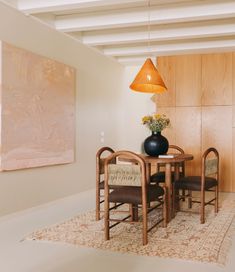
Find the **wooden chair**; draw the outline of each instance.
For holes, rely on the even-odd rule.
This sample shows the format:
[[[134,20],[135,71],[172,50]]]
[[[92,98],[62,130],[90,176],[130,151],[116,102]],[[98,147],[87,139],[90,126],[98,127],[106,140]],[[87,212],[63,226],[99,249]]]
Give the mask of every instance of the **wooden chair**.
[[[175,182],[175,190],[187,190],[189,193],[182,198],[188,197],[189,201],[189,208],[191,208],[193,203],[200,203],[200,222],[203,223],[205,222],[205,205],[215,205],[215,213],[219,212],[218,211],[218,200],[219,166],[219,155],[218,151],[214,148],[208,148],[204,153],[202,157],[201,168],[201,176],[192,176],[182,177]],[[209,191],[214,191],[215,195],[211,200],[205,202],[205,193]],[[197,191],[200,192],[200,197],[195,198],[192,194],[193,191]],[[181,200],[181,196],[180,193],[177,197],[177,199]],[[198,198],[200,200],[193,200]]]
[[[108,147],[103,147],[99,149],[96,154],[96,220],[100,220],[101,215],[101,205],[104,201],[104,196],[101,194],[104,190],[104,162],[105,158],[104,155],[105,153],[107,158],[110,154],[114,153],[114,151],[112,148]]]
[[[110,155],[105,161],[105,239],[110,240],[110,229],[121,222],[138,223],[138,214],[136,210],[141,207],[142,211],[143,237],[143,245],[146,245],[148,241],[147,234],[149,231],[161,222],[163,222],[163,226],[166,227],[166,211],[167,213],[165,198],[165,189],[157,185],[149,185],[146,176],[146,166],[144,160],[138,155],[129,151],[119,151]],[[131,212],[127,216],[122,219],[111,218],[110,213],[110,203],[126,203],[132,206]],[[162,208],[162,217],[153,226],[148,229],[148,220],[147,216],[149,212],[160,207]],[[133,160],[137,164],[129,164],[113,163],[114,160],[118,161],[118,157],[127,157]],[[110,225],[110,222],[115,222],[114,224]],[[154,203],[154,206],[149,205]]]
[[[165,181],[165,171],[164,169],[165,165],[163,164],[158,164],[157,167],[157,171],[155,174],[151,175],[150,180],[151,183],[155,183],[157,184],[166,182]],[[184,154],[184,150],[178,146],[174,145],[169,145],[169,150],[167,151],[172,151],[168,153],[175,153]],[[185,175],[185,165],[183,162],[180,166],[180,177],[186,176]],[[175,177],[174,171],[174,167],[172,167],[172,181],[174,181]]]

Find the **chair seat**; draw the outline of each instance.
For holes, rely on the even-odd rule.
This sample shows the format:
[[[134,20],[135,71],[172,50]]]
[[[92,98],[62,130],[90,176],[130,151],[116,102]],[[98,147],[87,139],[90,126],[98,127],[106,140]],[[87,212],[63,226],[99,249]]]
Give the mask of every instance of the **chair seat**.
[[[104,190],[104,181],[103,181],[99,183],[99,189]],[[112,189],[117,188],[117,186],[115,186],[109,185],[109,188]],[[118,187],[122,187],[124,186],[120,186]]]
[[[125,186],[126,187],[117,188],[112,191],[109,196],[109,202],[122,203],[141,204],[142,202],[142,191],[141,187]],[[147,202],[149,203],[158,199],[158,197],[163,196],[164,192],[163,188],[157,185],[149,185],[147,191]]]
[[[175,188],[178,189],[183,189],[196,191],[200,191],[201,189],[201,177],[199,176],[190,176],[186,177],[183,177],[176,181],[175,184]],[[213,187],[218,185],[218,181],[215,178],[207,177],[205,179],[205,190],[207,190]]]
[[[151,174],[150,181],[152,183],[164,183],[165,181],[165,172],[163,171],[161,171],[156,173],[152,175]],[[174,181],[174,172],[171,172],[171,180]],[[180,173],[180,177],[183,177],[183,173],[181,171]]]

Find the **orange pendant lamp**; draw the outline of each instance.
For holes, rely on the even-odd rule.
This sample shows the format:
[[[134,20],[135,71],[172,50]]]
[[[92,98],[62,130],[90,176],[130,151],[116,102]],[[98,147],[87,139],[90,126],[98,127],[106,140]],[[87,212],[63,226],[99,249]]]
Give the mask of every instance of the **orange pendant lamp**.
[[[167,89],[157,69],[150,58],[148,58],[143,65],[130,86],[131,89],[135,91],[147,93],[162,93],[166,91]]]

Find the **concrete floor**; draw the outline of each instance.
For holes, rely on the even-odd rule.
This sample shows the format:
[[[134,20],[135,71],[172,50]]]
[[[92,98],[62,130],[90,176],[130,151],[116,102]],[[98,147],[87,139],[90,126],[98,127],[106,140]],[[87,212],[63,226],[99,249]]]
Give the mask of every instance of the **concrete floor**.
[[[18,213],[0,218],[0,272],[82,272],[91,272],[95,271],[124,272],[147,272],[155,271],[168,272],[196,272],[200,271],[207,272],[231,272],[235,270],[235,234],[233,239],[233,243],[229,253],[229,259],[225,267],[180,260],[138,256],[129,254],[122,254],[88,248],[76,247],[71,245],[56,243],[25,241],[21,240],[33,231],[40,228],[63,221],[77,214],[94,208],[94,202],[95,196],[94,191],[89,191],[71,197]],[[235,194],[224,194],[225,197],[230,197],[235,198]]]

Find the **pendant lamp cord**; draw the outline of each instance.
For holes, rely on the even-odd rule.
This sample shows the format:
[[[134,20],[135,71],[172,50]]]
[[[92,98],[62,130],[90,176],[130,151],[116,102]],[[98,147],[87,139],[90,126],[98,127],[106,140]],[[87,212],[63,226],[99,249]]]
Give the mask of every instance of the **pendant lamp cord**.
[[[148,29],[147,27],[148,35],[148,40],[147,45],[149,58],[150,56],[151,58],[150,53],[150,0],[148,0]]]

